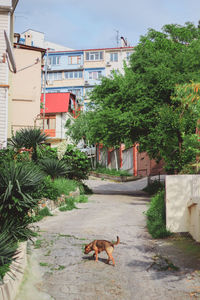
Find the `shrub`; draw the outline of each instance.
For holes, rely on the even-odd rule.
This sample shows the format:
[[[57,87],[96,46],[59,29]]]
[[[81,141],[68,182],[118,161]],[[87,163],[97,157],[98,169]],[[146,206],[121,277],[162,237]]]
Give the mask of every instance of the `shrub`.
[[[90,168],[90,164],[86,154],[77,149],[76,147],[72,145],[68,145],[64,156],[63,157],[62,161],[65,161],[69,169],[68,174],[68,178],[71,179],[81,180],[82,179],[87,179]]]
[[[160,190],[164,189],[164,183],[161,182],[157,180],[153,180],[155,181],[151,181],[151,183],[149,183],[147,187],[143,189],[146,192],[150,195],[154,195],[155,194]]]
[[[170,233],[166,228],[166,224],[165,217],[166,219],[165,212],[165,200],[164,202],[165,191],[163,190],[158,192],[155,196],[151,198],[150,206],[147,211],[146,213],[147,219],[147,227],[149,232],[152,236],[154,238],[162,238],[166,237],[170,235]]]
[[[43,178],[39,184],[37,190],[33,191],[30,195],[32,196],[32,198],[40,200],[42,198],[47,198],[52,200],[56,200],[60,195],[60,193],[54,182],[51,180],[50,176],[47,176]]]
[[[39,165],[41,169],[45,174],[50,176],[52,179],[53,180],[56,178],[60,177],[65,176],[67,175],[68,169],[65,162],[64,161],[60,161],[57,159],[51,158],[47,158],[39,161]]]
[[[78,186],[77,182],[75,180],[71,180],[64,178],[58,178],[54,180],[54,186],[56,190],[57,188],[59,195],[59,196],[63,194],[68,195],[71,191],[75,191]]]

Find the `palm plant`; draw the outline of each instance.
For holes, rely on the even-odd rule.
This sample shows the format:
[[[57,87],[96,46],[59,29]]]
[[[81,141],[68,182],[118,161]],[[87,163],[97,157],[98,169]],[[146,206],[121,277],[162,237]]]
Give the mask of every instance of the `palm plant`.
[[[18,237],[25,239],[23,235],[26,231],[26,234],[31,234],[27,228],[29,222],[27,214],[29,210],[33,208],[37,205],[38,200],[32,198],[30,195],[31,192],[36,189],[40,182],[43,178],[43,175],[37,166],[35,166],[31,163],[27,164],[16,164],[13,162],[8,163],[4,163],[0,170],[0,229],[5,228],[5,224],[12,225],[13,230],[12,235],[16,235],[16,240]]]
[[[17,247],[18,247],[17,243],[8,232],[7,229],[6,231],[2,231],[0,234],[0,281],[2,281],[5,274],[9,269],[10,271],[10,265],[12,262],[12,261],[16,259],[17,253]]]
[[[39,160],[39,165],[41,169],[45,174],[50,176],[52,179],[53,180],[56,178],[64,176],[68,173],[68,169],[65,162],[63,161],[59,161],[58,159],[50,158],[46,158],[40,161]]]
[[[48,138],[49,137],[38,128],[24,128],[19,131],[18,130],[12,138],[11,137],[10,143],[14,148],[18,150],[24,147],[27,149],[32,149],[32,159],[33,161],[37,161],[37,146],[38,146],[45,142]]]

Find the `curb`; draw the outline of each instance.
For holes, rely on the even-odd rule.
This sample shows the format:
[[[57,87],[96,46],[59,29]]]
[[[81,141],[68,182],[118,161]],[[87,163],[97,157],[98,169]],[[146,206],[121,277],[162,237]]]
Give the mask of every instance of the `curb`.
[[[27,256],[26,252],[27,248],[27,242],[21,242],[17,250],[19,252],[18,256],[16,260],[12,262],[11,267],[13,266],[14,268],[11,275],[6,274],[3,281],[3,284],[0,284],[0,299],[3,300],[14,300],[18,291],[19,285],[20,285],[23,278],[24,272],[27,262]]]

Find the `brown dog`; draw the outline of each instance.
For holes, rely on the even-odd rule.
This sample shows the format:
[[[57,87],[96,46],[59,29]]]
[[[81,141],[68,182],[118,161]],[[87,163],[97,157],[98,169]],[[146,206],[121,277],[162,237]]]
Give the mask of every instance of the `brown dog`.
[[[92,251],[96,251],[95,252],[93,255],[93,257],[96,256],[96,261],[98,261],[98,253],[103,252],[101,251],[106,251],[106,252],[108,256],[107,262],[109,265],[109,261],[112,260],[114,266],[115,266],[115,262],[113,257],[112,254],[112,253],[114,249],[114,245],[116,245],[120,243],[120,240],[118,236],[117,237],[117,242],[112,243],[112,242],[105,240],[94,240],[94,241],[90,243],[85,246],[85,250],[84,253],[87,254]]]

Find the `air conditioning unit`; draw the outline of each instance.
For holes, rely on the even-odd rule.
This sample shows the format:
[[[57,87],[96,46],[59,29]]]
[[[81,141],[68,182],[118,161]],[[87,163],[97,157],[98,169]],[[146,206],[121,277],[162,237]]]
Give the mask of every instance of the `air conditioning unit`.
[[[52,68],[52,66],[51,65],[47,65],[47,70],[51,70]]]
[[[108,62],[107,61],[106,66],[111,66],[110,62]]]
[[[83,69],[83,65],[80,65],[80,68]]]
[[[89,82],[87,81],[84,82],[85,85],[89,85]]]

